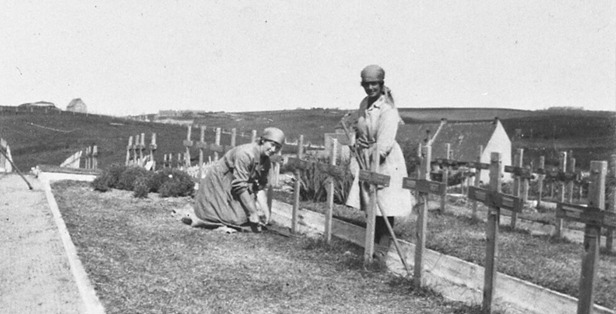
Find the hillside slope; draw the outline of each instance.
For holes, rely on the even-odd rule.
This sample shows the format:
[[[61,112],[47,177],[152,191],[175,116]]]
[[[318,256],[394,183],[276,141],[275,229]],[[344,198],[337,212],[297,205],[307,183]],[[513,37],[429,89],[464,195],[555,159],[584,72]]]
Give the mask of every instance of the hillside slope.
[[[146,133],[146,148],[150,142],[152,133],[156,133],[158,148],[155,153],[155,158],[160,161],[163,154],[174,153],[174,158],[185,151],[182,141],[186,139],[187,127],[182,125],[130,120],[116,117],[58,112],[0,110],[0,136],[9,142],[15,162],[19,168],[26,171],[38,164],[49,164],[58,165],[76,151],[84,149],[89,145],[96,144],[99,149],[99,166],[103,168],[113,163],[123,163],[126,157],[126,147],[130,136]],[[611,154],[616,153],[616,114],[611,112],[579,111],[530,111],[499,109],[457,108],[417,109],[401,108],[402,115],[407,124],[416,121],[438,121],[443,118],[450,120],[463,121],[494,118],[497,113],[513,143],[514,149],[525,148],[525,164],[532,160],[537,165],[539,156],[545,156],[548,164],[557,163],[559,152],[572,150],[579,168],[588,168],[591,160],[608,160]],[[227,145],[230,141],[229,129],[237,128],[238,144],[249,141],[252,129],[259,131],[268,126],[280,127],[291,141],[304,134],[304,141],[322,145],[324,133],[333,132],[335,127],[348,110],[314,108],[309,110],[304,109],[260,112],[228,113],[202,113],[196,116],[176,118],[184,123],[206,126],[205,141],[211,144],[214,140],[216,127],[225,127],[221,142]],[[199,140],[199,127],[192,128],[192,141]],[[194,161],[199,151],[190,149]]]

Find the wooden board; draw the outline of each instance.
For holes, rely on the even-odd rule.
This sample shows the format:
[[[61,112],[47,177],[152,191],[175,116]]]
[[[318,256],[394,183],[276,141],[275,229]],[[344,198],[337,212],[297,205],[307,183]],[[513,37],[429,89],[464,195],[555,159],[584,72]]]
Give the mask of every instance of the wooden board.
[[[366,183],[375,184],[381,186],[387,187],[389,186],[390,176],[384,175],[378,173],[372,172],[365,170],[360,170],[359,177],[359,181],[368,182]]]
[[[224,151],[224,147],[222,145],[214,144],[210,144],[209,146],[209,150],[216,152],[222,152]]]
[[[468,196],[469,199],[479,201],[489,206],[491,206],[509,210],[515,212],[521,212],[523,207],[521,198],[509,195],[502,193],[497,193],[487,190],[471,186],[469,187]]]
[[[196,148],[201,149],[208,149],[210,145],[205,142],[196,142],[195,145]]]
[[[616,213],[603,210],[596,208],[579,205],[563,203],[557,202],[556,217],[594,225],[602,227],[616,228]]]
[[[403,180],[402,187],[406,189],[411,189],[416,190],[423,193],[441,195],[445,193],[447,187],[445,183],[438,182],[434,181],[413,179],[406,177]]]
[[[489,169],[489,167],[490,165],[486,163],[474,162],[468,162],[467,165],[469,168],[480,169]]]
[[[516,176],[518,176],[524,178],[531,178],[532,176],[532,172],[530,168],[520,167],[509,166],[505,166],[504,169],[505,172],[512,173]]]

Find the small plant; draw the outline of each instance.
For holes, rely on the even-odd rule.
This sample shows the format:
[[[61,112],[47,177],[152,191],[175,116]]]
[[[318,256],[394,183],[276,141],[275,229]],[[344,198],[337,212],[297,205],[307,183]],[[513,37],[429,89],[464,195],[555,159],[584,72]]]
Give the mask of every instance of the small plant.
[[[349,161],[345,161],[335,171],[328,173],[327,168],[323,166],[329,164],[328,158],[320,158],[313,156],[308,156],[305,158],[311,161],[310,166],[300,172],[300,198],[305,201],[321,202],[326,201],[327,195],[327,188],[330,176],[334,183],[334,203],[345,204],[348,192],[353,182],[353,177],[349,169]],[[287,166],[280,171],[295,171],[294,166]]]
[[[134,189],[135,182],[139,177],[144,176],[148,176],[146,175],[150,172],[144,168],[136,166],[130,166],[125,169],[120,176],[118,181],[117,188],[124,190],[133,191]]]
[[[156,190],[160,195],[162,197],[169,197],[190,196],[194,191],[195,183],[190,175],[183,171],[175,169],[166,168],[156,173],[153,177],[151,187],[153,190],[156,186]]]
[[[127,167],[123,165],[117,164],[112,164],[111,166],[103,170],[103,172],[92,181],[91,185],[94,190],[98,191],[105,192],[113,188],[117,188],[118,184],[121,174],[125,171]]]
[[[145,175],[141,176],[137,177],[137,178],[134,183],[133,192],[134,197],[141,198],[146,198],[151,190],[151,183],[153,175],[149,172]]]

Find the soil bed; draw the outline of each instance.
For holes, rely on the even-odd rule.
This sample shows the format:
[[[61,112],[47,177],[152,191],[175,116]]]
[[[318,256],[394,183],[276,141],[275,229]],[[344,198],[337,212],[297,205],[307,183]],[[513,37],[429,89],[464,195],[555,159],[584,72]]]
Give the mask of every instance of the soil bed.
[[[267,232],[259,234],[247,233],[225,234],[210,230],[191,228],[181,223],[172,215],[172,211],[192,202],[191,198],[162,199],[152,193],[147,199],[135,199],[131,192],[114,190],[106,193],[94,192],[86,182],[64,181],[51,185],[58,205],[85,269],[108,313],[379,313],[479,313],[478,308],[446,301],[428,290],[413,291],[410,281],[385,272],[382,265],[375,264],[365,269],[362,264],[362,249],[341,241],[326,245],[318,240],[302,237],[286,237]]]

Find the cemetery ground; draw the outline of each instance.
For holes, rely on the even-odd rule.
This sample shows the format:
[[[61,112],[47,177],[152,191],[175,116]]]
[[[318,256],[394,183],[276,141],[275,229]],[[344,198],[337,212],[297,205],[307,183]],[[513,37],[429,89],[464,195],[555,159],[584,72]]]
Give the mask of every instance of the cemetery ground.
[[[398,277],[386,272],[382,264],[376,263],[364,269],[361,248],[341,241],[328,245],[319,240],[306,237],[287,237],[267,231],[261,234],[247,233],[228,234],[185,226],[171,213],[192,203],[192,198],[161,198],[152,193],[145,199],[135,198],[132,192],[115,190],[104,193],[94,191],[87,182],[62,181],[52,185],[53,192],[80,259],[107,313],[323,313],[342,312],[365,313],[479,313],[479,307],[448,301],[427,289],[414,290],[410,279]]]
[[[497,271],[563,293],[576,297],[579,295],[579,283],[584,246],[579,242],[553,236],[549,232],[549,228],[525,230],[521,228],[515,229],[503,224],[501,217],[498,245]],[[487,207],[479,205],[479,222],[472,219],[471,204],[458,200],[450,200],[444,213],[439,212],[440,202],[438,198],[432,198],[429,203],[426,243],[426,248],[483,266],[485,265]],[[594,299],[595,303],[616,310],[616,300],[613,295],[616,290],[616,253],[606,253],[602,242],[602,252],[599,258]],[[365,218],[362,212],[336,204],[333,213],[333,217],[365,227]],[[413,242],[417,215],[413,215],[407,220],[396,220],[394,231],[399,239]],[[541,213],[532,212],[518,216],[545,223],[555,222],[554,211]],[[327,203],[300,202],[300,207],[322,213],[327,211]],[[292,196],[284,193],[277,193],[275,198],[288,203],[292,203]],[[583,225],[566,222],[565,227],[572,229],[583,230]]]

